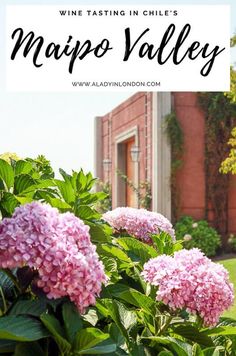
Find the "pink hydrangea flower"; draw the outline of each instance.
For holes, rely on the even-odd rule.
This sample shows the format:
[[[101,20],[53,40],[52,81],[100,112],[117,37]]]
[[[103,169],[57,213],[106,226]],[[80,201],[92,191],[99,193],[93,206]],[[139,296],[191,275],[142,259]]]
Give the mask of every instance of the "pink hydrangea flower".
[[[195,248],[191,250],[183,250],[174,253],[173,257],[164,255],[151,259],[145,264],[142,274],[145,280],[154,286],[159,287],[155,298],[164,303],[174,310],[179,309],[186,309],[189,313],[197,314],[202,318],[205,326],[215,326],[219,320],[220,315],[233,304],[234,295],[233,292],[233,286],[229,281],[228,271],[221,265],[213,262],[209,259],[198,249]]]
[[[166,232],[175,240],[175,233],[173,229],[172,225],[169,220],[162,215],[158,213],[149,211],[145,209],[137,209],[129,207],[121,207],[107,212],[103,215],[103,219],[107,222],[116,230],[125,230],[129,234],[145,242],[150,243],[151,241],[150,234],[157,234],[161,232],[161,231]]]
[[[87,306],[95,304],[95,300],[101,291],[102,283],[106,282],[106,278],[103,265],[100,261],[96,252],[96,247],[90,242],[89,227],[71,213],[60,214],[58,210],[48,205],[36,202],[17,207],[12,218],[4,218],[0,224],[0,268],[14,268],[26,265],[37,270],[39,275],[37,282],[38,286],[42,288],[49,298],[56,298],[67,296],[76,304],[82,314]]]

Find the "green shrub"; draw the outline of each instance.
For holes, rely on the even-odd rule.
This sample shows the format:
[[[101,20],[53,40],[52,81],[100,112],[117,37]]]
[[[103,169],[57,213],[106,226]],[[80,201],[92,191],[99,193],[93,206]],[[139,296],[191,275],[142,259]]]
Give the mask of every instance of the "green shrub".
[[[236,252],[236,236],[234,234],[230,234],[229,236],[228,243],[232,251],[232,252]]]
[[[95,206],[96,210],[100,213],[102,214],[112,209],[112,188],[110,183],[108,182],[97,181],[97,185],[99,189],[98,190],[106,194],[106,196],[104,199],[100,200],[99,199],[97,203]]]
[[[203,220],[198,221],[194,221],[192,217],[188,216],[184,216],[176,223],[175,228],[176,234],[176,238],[184,241],[184,248],[190,249],[196,247],[200,249],[208,256],[215,256],[217,249],[221,244],[220,236],[214,228],[210,227],[207,221]]]

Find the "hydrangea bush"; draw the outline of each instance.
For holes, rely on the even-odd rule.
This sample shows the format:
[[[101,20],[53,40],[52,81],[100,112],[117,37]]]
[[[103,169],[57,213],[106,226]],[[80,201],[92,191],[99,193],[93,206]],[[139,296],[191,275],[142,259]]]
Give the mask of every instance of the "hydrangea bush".
[[[154,212],[149,211],[145,209],[137,209],[129,207],[121,207],[107,212],[103,215],[103,219],[109,223],[115,230],[119,232],[126,231],[128,234],[137,238],[144,242],[151,243],[151,234],[158,234],[161,232],[166,232],[171,236],[174,241],[175,237],[175,233],[172,225],[168,219],[161,214]]]
[[[58,210],[48,205],[37,202],[33,202],[17,208],[11,218],[4,218],[0,225],[0,268],[14,268],[26,266],[36,270],[39,274],[35,277],[38,286],[46,293],[47,297],[56,299],[61,297],[68,296],[76,305],[82,314],[89,305],[95,305],[96,297],[100,293],[102,283],[106,282],[106,277],[104,272],[104,268],[96,252],[96,246],[90,242],[89,227],[71,213],[59,214]]]
[[[173,257],[164,255],[149,260],[144,266],[144,270],[142,274],[145,280],[158,288],[156,295],[156,299],[163,302],[173,310],[184,309],[188,312],[194,314],[198,314],[202,319],[205,326],[215,326],[223,312],[232,306],[234,297],[233,292],[233,286],[229,281],[229,276],[227,271],[222,265],[214,263],[209,259],[198,249],[195,248],[190,250],[182,250],[174,253]]]
[[[95,193],[91,191],[95,181],[90,173],[86,174],[82,171],[69,174],[60,169],[62,179],[54,179],[54,174],[47,159],[43,164],[31,159],[7,162],[0,159],[0,209],[2,217],[0,226],[0,354],[26,356],[34,354],[39,356],[114,355],[148,356],[165,355],[234,355],[236,348],[236,320],[222,318],[222,314],[233,302],[233,291],[226,269],[212,262],[199,249],[183,250],[180,241],[175,241],[175,233],[170,222],[162,215],[141,209],[122,208],[100,215],[95,208],[107,196],[102,192]]]
[[[183,241],[184,247],[188,249],[197,248],[201,249],[208,257],[215,256],[218,248],[221,246],[221,240],[219,235],[215,229],[209,226],[208,222],[204,220],[196,221],[190,216],[184,216],[176,223],[175,228],[176,234],[176,238]]]

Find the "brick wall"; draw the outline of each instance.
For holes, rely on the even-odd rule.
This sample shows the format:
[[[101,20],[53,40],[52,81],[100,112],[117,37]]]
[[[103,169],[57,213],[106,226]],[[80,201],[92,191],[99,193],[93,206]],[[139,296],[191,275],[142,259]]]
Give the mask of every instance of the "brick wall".
[[[115,173],[116,169],[115,164],[115,140],[118,135],[136,126],[138,127],[139,145],[140,149],[139,176],[140,181],[149,180],[151,183],[151,177],[152,173],[151,169],[152,165],[152,140],[151,136],[152,130],[152,114],[151,107],[152,97],[151,93],[139,92],[131,97],[114,109],[109,113],[102,117],[102,132],[103,154],[103,158],[109,158],[112,162],[112,168],[110,172],[103,172],[102,180],[107,181],[111,181],[114,195],[115,183]]]
[[[190,215],[197,219],[201,219],[205,217],[205,177],[204,164],[205,160],[204,151],[204,143],[205,127],[204,114],[200,108],[197,101],[197,94],[189,92],[180,92],[176,93],[173,93],[173,99],[174,107],[184,133],[184,148],[183,165],[179,171],[177,176],[177,180],[180,191],[180,210],[183,215]],[[228,228],[230,232],[236,233],[236,177],[230,176],[230,184],[228,206]]]
[[[184,137],[184,146],[183,165],[177,175],[177,183],[180,190],[180,211],[183,215],[187,214],[191,215],[197,219],[203,218],[205,209],[205,185],[204,162],[204,132],[205,128],[204,121],[204,116],[197,103],[197,98],[195,93],[177,92],[179,93],[173,93],[173,102],[175,111],[183,131]]]
[[[177,93],[172,93],[172,98],[173,106],[182,127],[184,134],[184,149],[183,164],[177,175],[177,180],[180,192],[180,208],[181,214],[190,215],[197,219],[201,219],[205,217],[205,198],[204,141],[205,129],[204,114],[200,108],[197,101],[197,94],[189,92],[179,92]],[[120,134],[135,126],[138,126],[139,146],[141,148],[139,166],[139,178],[141,182],[147,179],[151,182],[152,172],[152,93],[139,92],[128,99],[106,115],[98,119],[102,121],[102,128],[101,132],[102,140],[102,157],[112,159],[112,168],[110,172],[104,172],[100,178],[105,181],[109,180],[112,184],[114,196],[115,182],[115,138]],[[236,177],[230,176],[230,182],[228,211],[229,215],[229,231],[236,234]]]

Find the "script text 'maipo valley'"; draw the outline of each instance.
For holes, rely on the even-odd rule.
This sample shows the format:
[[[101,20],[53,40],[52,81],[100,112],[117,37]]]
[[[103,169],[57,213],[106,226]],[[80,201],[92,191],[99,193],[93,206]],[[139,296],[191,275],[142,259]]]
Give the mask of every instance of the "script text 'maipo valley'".
[[[169,61],[172,61],[174,65],[178,65],[187,60],[195,61],[199,56],[206,60],[200,71],[201,76],[205,77],[209,75],[216,59],[225,49],[215,45],[212,49],[209,43],[202,44],[198,41],[193,41],[190,46],[186,46],[185,42],[191,31],[191,24],[185,24],[178,35],[177,40],[173,42],[172,46],[167,47],[173,36],[176,31],[176,26],[172,23],[167,28],[159,44],[150,43],[145,40],[145,36],[151,30],[147,27],[136,39],[132,41],[131,30],[129,27],[125,29],[125,40],[124,53],[121,60],[125,62],[135,55],[141,58],[147,58],[150,60],[155,60],[159,65],[163,65]],[[65,45],[52,42],[47,44],[43,36],[36,37],[32,30],[25,35],[23,28],[16,28],[12,34],[12,39],[16,40],[11,55],[11,60],[15,60],[22,46],[23,46],[23,56],[27,57],[31,50],[33,53],[33,63],[36,68],[42,67],[46,59],[52,57],[57,61],[66,56],[70,58],[68,70],[70,74],[72,74],[76,60],[82,60],[92,53],[99,61],[109,51],[114,49],[108,38],[103,38],[99,44],[93,45],[90,39],[88,39],[82,43],[78,40],[74,41],[72,36],[70,35]]]

